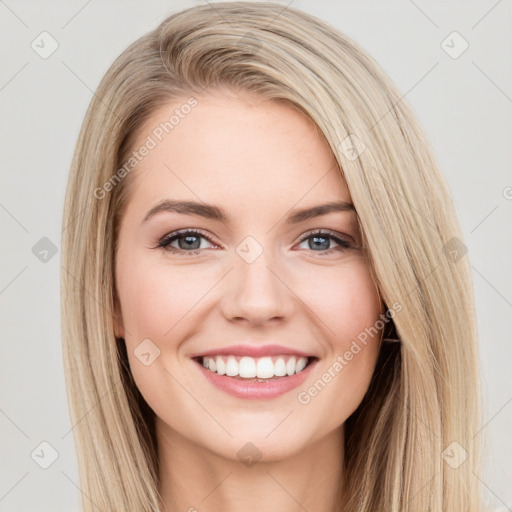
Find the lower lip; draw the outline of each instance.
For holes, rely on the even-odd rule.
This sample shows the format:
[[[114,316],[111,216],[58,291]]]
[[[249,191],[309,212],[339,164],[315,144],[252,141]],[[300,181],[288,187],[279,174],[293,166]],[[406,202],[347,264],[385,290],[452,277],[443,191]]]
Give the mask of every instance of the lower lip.
[[[195,361],[201,371],[208,381],[223,391],[235,397],[247,399],[270,399],[281,395],[301,385],[307,378],[319,359],[314,359],[304,370],[291,376],[282,377],[261,382],[237,379],[215,373],[204,367],[201,362]]]

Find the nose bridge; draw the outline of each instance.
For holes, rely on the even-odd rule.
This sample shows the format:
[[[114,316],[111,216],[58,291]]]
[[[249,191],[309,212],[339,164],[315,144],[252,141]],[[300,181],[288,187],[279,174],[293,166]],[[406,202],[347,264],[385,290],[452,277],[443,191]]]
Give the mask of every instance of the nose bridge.
[[[292,303],[289,291],[279,276],[280,263],[270,247],[264,247],[253,237],[248,236],[237,246],[234,261],[234,268],[232,273],[228,291],[225,297],[226,314],[231,317],[243,317],[254,322],[262,322],[277,317],[286,317],[290,312]]]

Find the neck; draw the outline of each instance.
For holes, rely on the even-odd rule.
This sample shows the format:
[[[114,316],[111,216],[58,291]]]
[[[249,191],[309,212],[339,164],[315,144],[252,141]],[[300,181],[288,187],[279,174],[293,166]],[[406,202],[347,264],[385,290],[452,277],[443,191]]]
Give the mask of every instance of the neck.
[[[220,510],[227,512],[243,511],[248,512],[301,512],[305,510],[319,512],[339,512],[341,508],[343,465],[343,427],[308,445],[292,456],[281,460],[273,460],[263,457],[253,464],[224,457],[192,442],[167,426],[157,419],[157,431],[161,492],[163,500],[162,512],[212,512]]]

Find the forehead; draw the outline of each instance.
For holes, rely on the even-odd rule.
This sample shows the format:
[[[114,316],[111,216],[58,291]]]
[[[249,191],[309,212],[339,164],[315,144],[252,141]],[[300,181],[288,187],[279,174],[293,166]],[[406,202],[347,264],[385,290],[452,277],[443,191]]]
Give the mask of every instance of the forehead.
[[[197,104],[192,108],[180,109],[188,102],[186,97],[168,102],[153,113],[139,130],[132,151],[149,143],[153,147],[131,173],[134,202],[156,202],[168,196],[232,205],[260,207],[264,204],[275,203],[290,207],[303,197],[307,202],[335,200],[350,201],[350,196],[336,161],[327,143],[311,119],[286,103],[267,100],[253,93],[217,91],[195,97]]]

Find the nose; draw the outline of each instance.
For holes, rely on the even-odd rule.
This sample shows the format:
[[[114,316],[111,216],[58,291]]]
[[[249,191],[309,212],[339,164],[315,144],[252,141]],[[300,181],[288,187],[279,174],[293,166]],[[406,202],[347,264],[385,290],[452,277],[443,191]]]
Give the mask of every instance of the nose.
[[[242,258],[236,257],[233,269],[226,280],[222,303],[223,314],[229,321],[246,322],[256,326],[262,326],[270,321],[285,320],[291,316],[294,306],[293,292],[286,284],[286,279],[276,260],[264,251],[256,260],[249,263]]]

